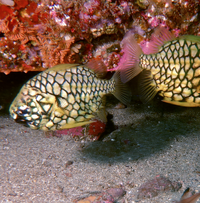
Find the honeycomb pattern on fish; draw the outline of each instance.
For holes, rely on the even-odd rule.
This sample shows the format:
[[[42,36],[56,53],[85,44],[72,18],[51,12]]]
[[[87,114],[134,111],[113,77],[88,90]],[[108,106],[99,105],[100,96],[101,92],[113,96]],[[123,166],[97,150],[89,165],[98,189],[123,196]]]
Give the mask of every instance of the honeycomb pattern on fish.
[[[104,107],[102,98],[105,94],[112,93],[115,89],[115,79],[107,80],[98,79],[93,71],[83,66],[78,66],[73,68],[62,70],[64,69],[58,70],[50,69],[39,74],[27,82],[22,88],[16,100],[17,106],[14,101],[10,111],[18,113],[18,116],[22,115],[28,126],[34,129],[52,130],[68,128],[76,126],[76,123],[84,122],[90,120],[94,115],[92,114]],[[13,115],[14,119],[17,116]]]
[[[200,53],[199,48],[200,50],[200,44],[195,42],[190,41],[185,39],[177,39],[172,41],[168,42],[163,46],[160,49],[158,53],[149,55],[142,54],[140,57],[139,65],[144,69],[150,70],[152,74],[154,80],[158,89],[161,90],[160,95],[171,102],[171,100],[191,103],[192,102],[196,103],[200,103],[200,99],[199,95],[200,91]]]

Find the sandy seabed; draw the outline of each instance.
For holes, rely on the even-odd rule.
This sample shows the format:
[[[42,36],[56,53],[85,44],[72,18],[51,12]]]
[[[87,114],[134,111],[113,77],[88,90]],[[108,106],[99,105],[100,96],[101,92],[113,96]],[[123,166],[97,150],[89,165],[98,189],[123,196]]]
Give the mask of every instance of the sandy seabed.
[[[115,187],[122,187],[126,192],[125,196],[117,202],[121,203],[124,202],[132,203],[136,202],[151,203],[171,202],[174,200],[179,200],[184,190],[188,187],[200,193],[200,108],[184,108],[168,105],[164,105],[160,102],[143,105],[136,102],[127,108],[123,109],[114,109],[112,105],[108,106],[107,111],[113,115],[113,121],[119,128],[103,138],[103,140],[93,142],[82,139],[75,139],[67,135],[60,137],[47,137],[43,132],[36,130],[32,130],[14,122],[8,115],[1,115],[0,121],[0,202],[14,202],[18,203],[41,202],[71,203],[76,199],[92,194],[93,192],[100,191]],[[161,175],[166,177],[172,181],[177,181],[182,183],[182,188],[177,192],[166,191],[153,198],[141,200],[137,198],[137,190],[144,182],[155,177],[157,175]]]

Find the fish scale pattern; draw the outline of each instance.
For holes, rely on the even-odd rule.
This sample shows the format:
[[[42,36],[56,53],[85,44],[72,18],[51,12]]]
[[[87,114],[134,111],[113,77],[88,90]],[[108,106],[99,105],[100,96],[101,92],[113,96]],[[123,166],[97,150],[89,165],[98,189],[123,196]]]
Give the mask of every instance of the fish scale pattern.
[[[34,129],[51,130],[70,128],[72,124],[89,121],[94,115],[94,113],[99,111],[104,105],[102,98],[105,94],[112,93],[115,89],[115,82],[113,79],[107,80],[98,79],[93,71],[83,66],[77,66],[73,68],[62,70],[64,69],[58,70],[50,69],[39,74],[27,82],[22,88],[20,93],[21,97],[20,96],[21,103],[25,103],[24,100],[26,100],[26,106],[18,104],[20,105],[11,111],[19,111],[16,113],[22,117],[26,122],[28,126]]]
[[[156,84],[156,86],[160,91],[160,95],[164,97],[167,100],[172,101],[170,100],[192,103],[200,103],[200,45],[198,42],[194,42],[184,39],[177,39],[166,43],[165,45],[161,47],[158,53],[154,54],[147,55],[143,54],[140,56],[139,65],[144,69],[150,70],[153,78]]]

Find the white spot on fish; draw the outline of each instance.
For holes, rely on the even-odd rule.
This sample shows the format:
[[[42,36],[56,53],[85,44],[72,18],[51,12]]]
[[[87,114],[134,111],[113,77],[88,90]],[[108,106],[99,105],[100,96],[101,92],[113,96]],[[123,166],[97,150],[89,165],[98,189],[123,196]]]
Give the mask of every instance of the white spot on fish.
[[[53,93],[52,89],[52,85],[49,83],[47,83],[46,88],[49,93]]]
[[[75,110],[79,110],[80,107],[79,104],[76,101],[75,104],[73,105],[73,107]],[[77,101],[77,100],[76,100]]]
[[[67,99],[69,103],[74,104],[75,100],[73,95],[71,94],[69,94],[68,97],[68,99]]]
[[[61,118],[55,117],[53,120],[54,123],[57,123],[61,121]]]
[[[40,81],[37,80],[35,83],[35,87],[40,88]]]
[[[170,47],[170,48],[173,52],[175,50],[175,46],[172,44]]]
[[[185,76],[185,72],[184,69],[181,69],[179,73],[179,77],[182,81]]]
[[[64,80],[63,76],[62,76],[58,74],[57,74],[55,78],[55,81],[59,83],[59,84],[63,84]]]
[[[46,92],[46,87],[42,84],[41,83],[41,88],[40,88],[42,92]]]
[[[184,44],[184,40],[179,40],[180,45],[182,48]]]
[[[42,106],[45,112],[48,112],[51,107],[51,105],[49,104],[45,104]]]
[[[74,109],[70,112],[70,116],[73,117],[77,117],[78,115],[77,111]]]
[[[40,101],[43,97],[41,95],[37,95],[36,98],[37,101]]]
[[[197,103],[200,103],[200,98],[198,97],[199,98],[195,98],[195,102]]]
[[[50,121],[46,123],[46,127],[50,128],[51,127],[55,124],[51,121]]]
[[[69,83],[71,83],[71,79],[72,75],[71,73],[66,73],[65,76],[65,80]]]
[[[179,101],[183,100],[183,97],[180,95],[174,95],[174,99],[175,101]]]
[[[75,95],[77,93],[76,89],[77,87],[75,82],[73,80],[70,85],[71,85],[71,92]]]
[[[186,41],[186,42],[189,48],[190,44],[191,46],[191,41]]]
[[[38,109],[37,108],[33,108],[32,112],[37,113],[38,111]]]
[[[48,73],[53,76],[55,77],[57,73],[55,72],[57,71],[52,70],[51,69]],[[49,78],[49,75],[48,76]]]
[[[184,49],[185,55],[186,57],[189,53],[189,50],[187,46],[185,44]]]
[[[190,96],[191,97],[186,98],[186,100],[189,104],[190,103],[194,102],[194,97]]]
[[[54,82],[54,77],[50,75],[48,75],[47,80],[49,83],[53,84]]]
[[[181,87],[183,88],[186,87],[187,81],[186,77],[181,83]]]
[[[68,118],[67,121],[68,124],[72,124],[76,122],[75,121],[73,118]]]
[[[66,101],[67,100],[60,97],[58,99],[60,104],[59,104],[61,108],[66,108],[68,104],[68,102]]]
[[[191,89],[187,88],[184,88],[182,94],[185,98],[186,97],[190,95],[191,95]]]
[[[63,98],[67,98],[67,94],[66,91],[62,90],[61,91],[61,95]]]
[[[178,41],[175,45],[176,47],[176,51],[179,51],[180,47]]]
[[[181,92],[182,90],[182,89],[179,85],[177,89],[176,87],[173,91],[174,94],[177,94]]]
[[[53,86],[53,93],[56,95],[60,95],[61,89],[61,88],[58,83],[54,83]]]
[[[187,80],[191,80],[193,78],[194,74],[194,70],[192,69],[190,69],[187,74],[186,77],[189,79]]]
[[[39,118],[40,117],[36,114],[34,114],[30,117],[33,117],[31,118],[35,120]]]
[[[176,59],[178,57],[178,53],[175,49],[173,57]]]
[[[196,57],[196,55],[198,51],[195,45],[193,45],[190,47],[191,51],[191,57],[194,57],[192,58]]]
[[[86,119],[82,116],[78,116],[76,119],[77,122],[81,122],[85,120]]]

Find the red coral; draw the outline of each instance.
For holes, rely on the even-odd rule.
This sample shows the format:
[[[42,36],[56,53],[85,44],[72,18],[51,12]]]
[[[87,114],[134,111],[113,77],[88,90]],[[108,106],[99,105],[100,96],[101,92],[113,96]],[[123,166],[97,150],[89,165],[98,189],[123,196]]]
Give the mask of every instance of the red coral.
[[[16,5],[15,8],[16,9],[18,9],[25,8],[28,4],[29,3],[28,0],[15,0]]]
[[[93,140],[98,140],[103,132],[105,132],[105,130],[106,124],[98,120],[94,120],[96,121],[92,123],[89,125],[88,135],[92,136],[93,138]]]
[[[37,7],[37,3],[33,2],[31,2],[27,7],[26,11],[30,16],[30,14],[34,14],[35,11]]]
[[[12,15],[13,14],[13,10],[7,6],[3,5],[0,5],[0,19],[4,19],[5,18],[9,15]]]
[[[69,135],[73,137],[79,136],[83,136],[84,134],[84,128],[80,126],[81,127],[69,128],[71,129],[57,130],[55,133],[55,135],[59,137],[61,135]]]
[[[171,30],[180,34],[193,34],[200,35],[198,17],[199,9],[197,0],[183,0],[182,3],[175,1],[171,5],[170,1],[150,1],[146,4],[147,1],[128,1],[122,0],[118,1],[96,0],[81,1],[47,0],[14,0],[15,4],[13,8],[4,5],[0,5],[0,45],[0,72],[5,72],[5,70],[12,71],[26,70],[26,67],[21,65],[24,63],[32,67],[32,70],[43,70],[59,63],[74,63],[86,62],[90,59],[100,55],[108,68],[111,69],[117,65],[121,55],[119,51],[113,50],[109,51],[99,47],[107,43],[111,47],[115,44],[120,42],[126,32],[134,27],[139,27],[143,32],[138,32],[139,38],[148,38],[151,32],[153,27],[161,23],[165,25]],[[21,45],[23,45],[23,51],[21,48],[17,54],[15,50]],[[73,49],[78,44],[81,48],[74,52]],[[102,49],[102,53],[94,51]]]

